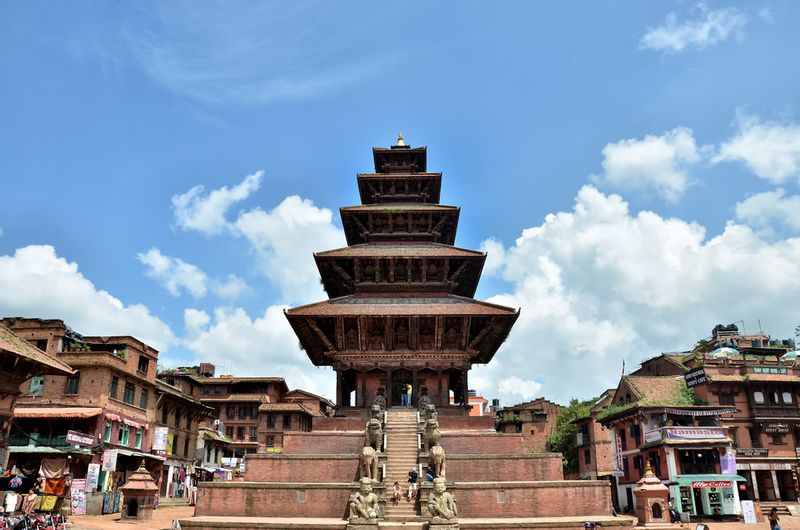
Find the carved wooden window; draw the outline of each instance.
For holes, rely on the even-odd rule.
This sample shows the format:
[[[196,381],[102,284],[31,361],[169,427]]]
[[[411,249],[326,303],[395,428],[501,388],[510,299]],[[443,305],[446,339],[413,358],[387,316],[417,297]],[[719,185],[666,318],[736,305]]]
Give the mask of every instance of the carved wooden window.
[[[445,320],[444,337],[444,347],[447,349],[457,349],[460,343],[462,322],[460,318],[448,318]]]
[[[408,260],[404,259],[398,259],[395,263],[394,274],[395,282],[408,282]]]
[[[361,265],[361,282],[374,282],[376,277],[376,273],[375,260],[365,260]]]
[[[385,347],[385,330],[383,318],[373,318],[369,320],[368,331],[368,341],[370,350],[383,350]]]
[[[409,349],[409,328],[408,319],[404,318],[395,319],[394,324],[395,348],[400,349]]]
[[[357,320],[354,318],[346,318],[344,322],[345,336],[345,350],[360,350]]]
[[[426,350],[431,350],[434,348],[435,326],[435,319],[430,317],[420,318],[419,344],[421,349]]]

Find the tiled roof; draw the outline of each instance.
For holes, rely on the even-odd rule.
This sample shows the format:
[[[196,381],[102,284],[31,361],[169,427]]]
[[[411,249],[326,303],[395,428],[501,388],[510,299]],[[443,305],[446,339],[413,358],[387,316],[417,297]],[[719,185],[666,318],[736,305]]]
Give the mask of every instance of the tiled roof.
[[[706,375],[709,380],[713,382],[741,382],[746,380],[760,382],[800,382],[800,376],[789,374],[757,374],[753,373],[741,374],[721,374],[710,372],[706,372]]]
[[[433,315],[516,315],[518,310],[498,305],[492,304],[454,295],[422,298],[412,297],[362,297],[352,295],[307,305],[287,310],[288,316],[366,315],[391,315],[395,316],[428,314]]]
[[[315,257],[321,258],[344,257],[378,257],[382,258],[397,257],[482,257],[486,253],[435,243],[423,244],[394,245],[390,244],[360,244],[333,250],[315,253]]]
[[[73,369],[66,364],[32,345],[17,335],[3,324],[0,324],[0,349],[16,355],[41,366],[41,373],[60,375],[66,375],[74,373]]]
[[[323,414],[319,411],[310,410],[300,403],[266,403],[259,406],[259,411],[264,412],[301,412],[313,416],[323,416]]]
[[[210,378],[206,377],[196,377],[195,375],[194,379],[200,383],[209,384],[224,384],[250,382],[254,383],[263,382],[285,382],[285,379],[281,377],[214,377]]]
[[[291,394],[298,393],[303,394],[316,399],[325,403],[332,407],[336,406],[332,401],[324,397],[305,390],[299,389],[294,389],[282,395],[282,399],[291,400],[291,397],[286,397]]]
[[[625,376],[625,379],[631,388],[636,394],[636,401],[641,401],[645,403],[661,403],[666,404],[680,396],[682,377],[668,376]]]
[[[204,402],[254,402],[252,401],[262,402],[267,395],[262,393],[235,393],[237,394],[223,395],[205,395],[200,398]]]
[[[379,204],[375,204],[341,207],[340,212],[381,212],[400,213],[424,211],[457,212],[461,209],[456,206],[451,206],[435,204],[415,203],[383,203]]]

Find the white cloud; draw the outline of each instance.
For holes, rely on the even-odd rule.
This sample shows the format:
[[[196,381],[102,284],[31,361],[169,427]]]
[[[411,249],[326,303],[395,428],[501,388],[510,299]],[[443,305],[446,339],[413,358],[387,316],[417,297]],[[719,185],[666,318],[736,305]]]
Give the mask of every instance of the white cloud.
[[[237,298],[252,291],[246,281],[240,277],[229,273],[225,279],[215,279],[210,282],[210,287],[216,296],[220,298],[232,300]]]
[[[205,103],[259,105],[279,101],[305,99],[327,94],[333,89],[367,79],[393,62],[392,52],[362,45],[366,42],[377,43],[362,30],[355,32],[340,25],[331,25],[318,16],[318,7],[312,3],[251,2],[234,10],[217,3],[177,2],[159,4],[155,11],[159,18],[145,27],[129,24],[122,37],[135,66],[156,85],[178,96]],[[363,9],[343,8],[352,10],[351,16],[364,15]]]
[[[618,195],[607,195],[588,185],[579,191],[573,211],[549,214],[543,223],[524,230],[513,246],[506,250],[504,265],[496,270],[512,286],[507,293],[490,298],[494,302],[523,309],[509,339],[489,366],[476,369],[470,383],[488,397],[499,393],[504,402],[520,401],[507,384],[501,390],[497,385],[511,377],[542,383],[541,395],[566,403],[571,396],[587,398],[617,384],[624,357],[629,370],[643,359],[663,351],[690,348],[716,324],[743,320],[754,328],[757,319],[779,337],[790,335],[796,324],[796,315],[786,311],[800,296],[800,277],[796,273],[800,255],[800,238],[766,242],[747,226],[730,222],[721,234],[708,239],[704,226],[646,211],[632,214],[627,203]]]
[[[0,255],[0,315],[34,317],[60,319],[80,333],[88,335],[132,335],[157,349],[162,350],[175,343],[176,339],[168,325],[150,313],[146,306],[139,304],[127,305],[104,290],[99,290],[78,269],[78,265],[58,256],[51,245],[30,245],[16,250],[14,255]]]
[[[320,284],[319,275],[312,256],[313,252],[340,247],[346,243],[342,230],[332,224],[333,213],[330,209],[316,207],[312,201],[291,195],[270,211],[255,209],[241,214],[235,223],[236,230],[247,238],[260,257],[262,272],[280,289],[284,302],[297,301],[308,302],[324,297],[324,292]]]
[[[735,209],[737,219],[761,231],[768,236],[773,233],[773,228],[778,224],[794,230],[800,230],[800,195],[786,196],[784,189],[779,188],[775,190],[756,194],[749,197],[743,201],[737,203]]]
[[[762,122],[756,117],[739,112],[737,118],[739,129],[738,134],[720,146],[718,153],[711,162],[732,161],[742,161],[757,176],[768,181],[780,184],[792,179],[800,179],[800,124],[794,123]]]
[[[680,127],[666,132],[659,136],[648,135],[641,139],[625,139],[615,143],[608,143],[603,150],[603,175],[593,177],[598,183],[625,190],[647,191],[653,190],[670,202],[677,201],[689,185],[687,173],[690,166],[700,161],[701,157],[691,129]]]
[[[766,22],[772,24],[774,21],[774,16],[772,12],[768,7],[764,7],[758,11],[758,16],[761,18]]]
[[[703,48],[716,45],[727,40],[731,36],[741,37],[744,28],[748,21],[748,17],[742,12],[735,8],[723,8],[709,10],[704,4],[700,3],[695,8],[696,14],[695,18],[679,21],[677,15],[670,13],[662,26],[650,27],[640,40],[639,45],[640,49],[648,49],[668,53],[680,52],[692,47]]]
[[[520,399],[524,401],[531,400],[537,396],[542,388],[541,384],[533,380],[525,380],[515,376],[511,376],[500,381],[498,388],[501,394],[511,396],[509,395],[519,396]]]
[[[260,317],[251,319],[243,309],[218,307],[214,312],[213,317],[202,311],[187,309],[184,314],[187,333],[186,345],[197,354],[197,361],[209,361],[221,368],[229,368],[234,375],[275,376],[284,377],[291,388],[299,388],[333,397],[335,390],[335,378],[328,368],[327,373],[313,366],[299,346],[297,338],[283,313],[285,307],[273,305],[268,307]]]
[[[182,260],[164,255],[154,246],[145,253],[138,253],[137,258],[146,268],[145,272],[147,276],[157,281],[173,296],[178,297],[183,289],[194,297],[199,298],[206,296],[208,278],[206,274],[197,267]]]
[[[227,212],[231,206],[244,200],[259,189],[263,171],[259,171],[246,176],[241,183],[231,188],[226,186],[213,190],[206,195],[202,185],[195,186],[186,192],[172,197],[172,204],[178,228],[196,230],[207,235],[219,234],[230,227],[226,217]]]

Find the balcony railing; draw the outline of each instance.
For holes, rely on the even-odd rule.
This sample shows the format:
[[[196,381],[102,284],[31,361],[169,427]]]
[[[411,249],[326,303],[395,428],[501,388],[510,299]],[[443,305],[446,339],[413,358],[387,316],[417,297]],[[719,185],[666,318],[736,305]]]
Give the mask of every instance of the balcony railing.
[[[54,436],[42,436],[17,434],[9,437],[9,446],[25,446],[48,447],[67,447],[71,445],[66,440],[66,435]]]
[[[752,409],[754,417],[794,417],[792,418],[800,417],[800,409],[796,406],[777,406],[753,405]]]
[[[708,427],[668,426],[645,432],[643,440],[645,444],[668,440],[673,441],[679,441],[691,443],[692,441],[701,440],[705,441],[710,440],[720,440],[722,443],[728,439],[728,432],[727,427],[712,426]]]

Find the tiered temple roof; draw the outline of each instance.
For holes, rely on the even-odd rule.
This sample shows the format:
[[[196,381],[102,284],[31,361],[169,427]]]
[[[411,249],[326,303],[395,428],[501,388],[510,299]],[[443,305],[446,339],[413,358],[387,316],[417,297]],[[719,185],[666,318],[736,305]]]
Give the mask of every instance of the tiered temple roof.
[[[413,148],[404,144],[401,136],[392,148],[374,148],[375,172],[357,176],[362,205],[340,208],[348,247],[316,253],[315,258],[329,300],[288,310],[286,315],[313,364],[333,366],[336,371],[378,369],[390,371],[407,367],[437,370],[441,389],[443,372],[457,384],[449,371],[457,370],[460,381],[458,392],[466,392],[466,373],[473,363],[488,363],[508,335],[519,314],[517,310],[472,299],[486,258],[486,253],[454,247],[460,208],[438,204],[442,173],[427,173],[425,147]],[[364,392],[367,386],[362,373],[361,385]],[[366,405],[363,396],[358,403]]]

